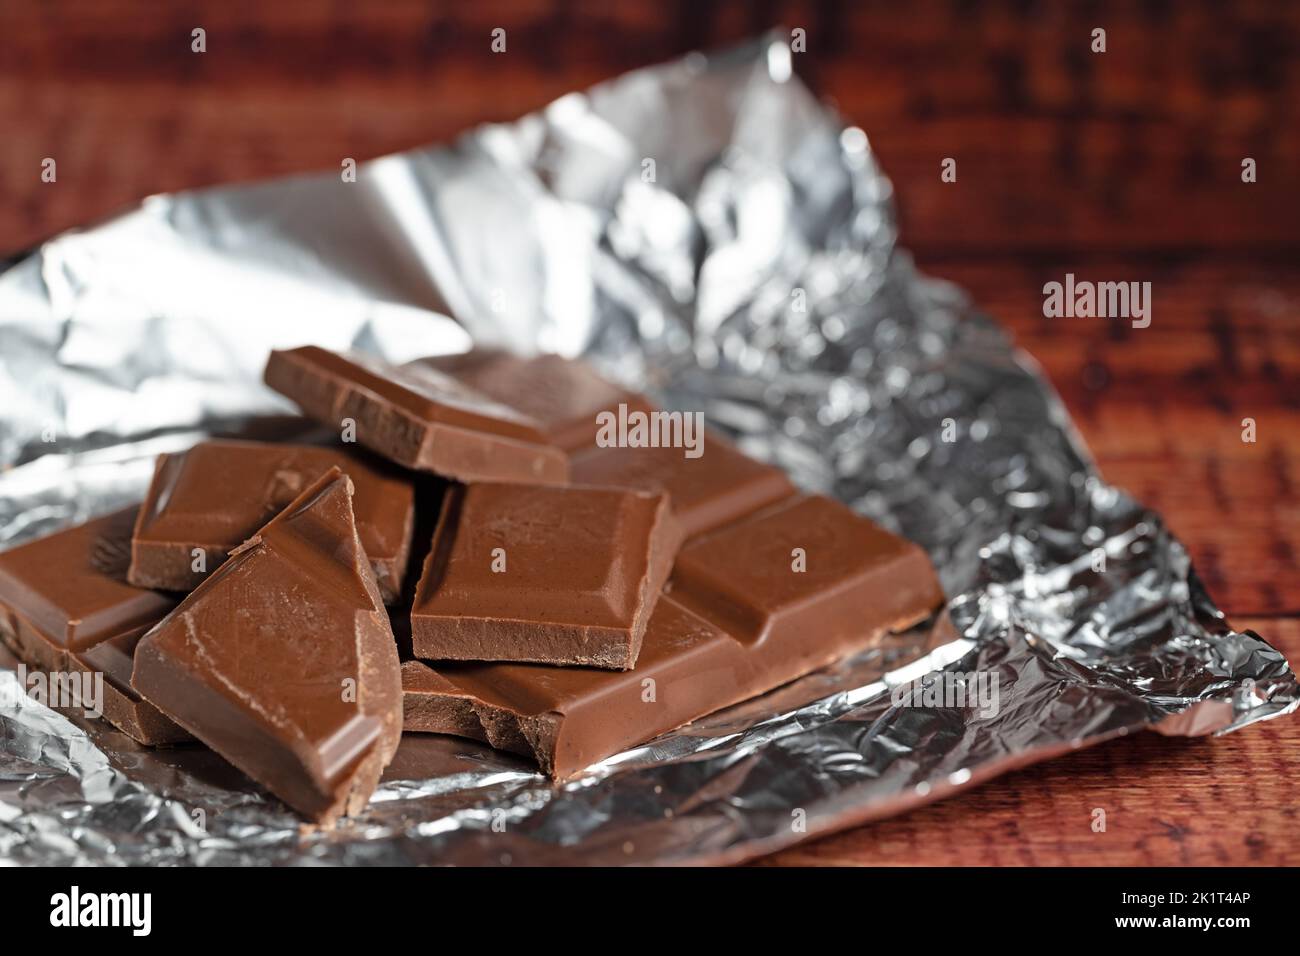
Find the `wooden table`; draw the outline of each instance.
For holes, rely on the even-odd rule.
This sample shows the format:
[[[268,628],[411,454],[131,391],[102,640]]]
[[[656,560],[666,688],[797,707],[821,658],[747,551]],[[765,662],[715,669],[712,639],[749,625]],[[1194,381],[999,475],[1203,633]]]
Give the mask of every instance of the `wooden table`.
[[[905,242],[926,270],[962,284],[1037,357],[1067,402],[1106,475],[1163,512],[1229,617],[1300,659],[1300,186],[1300,7],[1286,3],[1081,5],[914,0],[909,4],[668,2],[649,5],[545,2],[341,4],[320,0],[249,12],[235,4],[170,6],[113,0],[89,4],[0,0],[0,252],[18,250],[62,229],[94,220],[154,192],[325,167],[442,139],[480,121],[508,119],[629,68],[732,42],[779,23],[806,30],[808,51],[795,61],[800,73],[868,133],[898,191]],[[1300,720],[1283,718],[1222,739],[1189,741],[1141,735],[1006,776],[954,801],[785,851],[764,864],[1182,864],[1297,863],[1295,781],[1300,774]],[[1043,318],[1041,285],[1070,271],[1082,279],[1152,281],[1153,324],[1142,331],[1113,320]],[[57,158],[58,182],[39,182],[43,158]],[[507,29],[507,53],[490,53],[490,31]],[[1092,28],[1107,29],[1107,53],[1090,52]],[[939,181],[943,158],[958,159],[956,183]],[[1242,157],[1257,161],[1258,182],[1241,182]],[[194,27],[207,30],[207,53],[190,52]],[[1095,807],[1107,810],[1107,832],[1090,830]],[[1245,417],[1256,421],[1257,442],[1240,440]]]

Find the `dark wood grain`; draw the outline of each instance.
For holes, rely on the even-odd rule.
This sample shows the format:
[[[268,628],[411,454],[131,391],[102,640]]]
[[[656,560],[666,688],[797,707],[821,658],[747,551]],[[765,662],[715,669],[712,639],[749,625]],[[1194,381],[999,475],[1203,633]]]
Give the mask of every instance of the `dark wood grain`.
[[[719,3],[697,0],[642,4],[532,1],[458,3],[393,0],[377,6],[316,0],[282,4],[0,1],[0,128],[6,133],[0,184],[1,247],[17,248],[120,207],[149,192],[325,167],[447,137],[480,121],[507,119],[618,72],[700,48],[731,44],[780,23],[807,31],[808,52],[797,56],[800,72],[866,130],[899,187],[909,243],[917,252],[1005,253],[1018,250],[1243,249],[1293,247],[1300,218],[1300,98],[1297,94],[1299,6],[1286,3],[1054,3],[917,0],[907,3]],[[1246,155],[1258,160],[1259,182],[1242,184],[1239,165]],[[59,160],[59,183],[38,181],[43,157]],[[940,183],[940,161],[958,159],[958,183]],[[1107,53],[1089,53],[1090,30],[1107,29]],[[207,53],[190,52],[190,30],[207,30]],[[491,53],[490,30],[507,29],[507,52]]]
[[[483,120],[505,120],[627,69],[742,39],[779,24],[806,29],[809,51],[796,59],[801,74],[867,132],[896,186],[905,242],[926,270],[962,284],[1044,365],[1107,476],[1163,512],[1229,617],[1300,656],[1300,187],[1300,6],[1286,2],[978,3],[956,0],[718,3],[692,0],[647,4],[513,0],[509,2],[223,4],[0,0],[0,250],[14,251],[160,191],[323,168],[449,137]],[[1294,781],[1300,774],[1300,721],[1283,718],[1223,739],[1184,741],[1143,734],[1009,775],[956,800],[779,853],[765,864],[1296,863]],[[1153,282],[1154,322],[1141,331],[1112,320],[1043,318],[1042,285],[1068,272],[1083,278]],[[491,54],[488,35],[497,25],[507,29],[507,53]],[[190,53],[190,29],[208,31],[208,53]],[[1108,52],[1088,52],[1094,26],[1107,29]],[[44,157],[58,159],[58,183],[39,182]],[[1241,159],[1257,159],[1259,182],[1241,182]],[[958,159],[957,183],[939,180],[944,157]],[[1089,828],[1095,806],[1107,810],[1106,834]],[[1240,440],[1244,417],[1256,420],[1258,441]]]

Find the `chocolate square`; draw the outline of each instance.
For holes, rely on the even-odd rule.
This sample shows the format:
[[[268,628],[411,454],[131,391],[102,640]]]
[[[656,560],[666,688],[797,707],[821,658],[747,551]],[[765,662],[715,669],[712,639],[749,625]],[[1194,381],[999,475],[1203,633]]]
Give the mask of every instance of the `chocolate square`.
[[[160,455],[155,474],[134,530],[129,581],[138,586],[191,592],[238,547],[321,475],[336,465],[349,475],[355,489],[353,503],[359,534],[386,603],[393,603],[400,594],[410,548],[414,519],[414,490],[408,474],[375,459],[368,460],[339,448],[215,440],[202,442],[183,452]],[[195,570],[195,550],[203,553],[205,570]]]
[[[483,483],[449,490],[419,585],[411,617],[414,654],[424,659],[514,660],[625,669],[635,664],[647,621],[669,569],[680,538],[663,496],[626,490]]]
[[[574,456],[571,463],[571,480],[576,484],[622,487],[668,493],[673,513],[686,536],[691,537],[723,526],[759,508],[796,493],[794,487],[782,471],[748,457],[715,432],[706,431],[700,457],[688,459],[682,447],[597,447]]]
[[[463,481],[488,480],[562,483],[567,479],[568,463],[564,451],[550,444],[540,425],[515,410],[480,393],[432,367],[417,365],[396,366],[358,353],[340,354],[312,346],[271,353],[264,375],[267,385],[297,402],[306,414],[335,429],[352,428],[358,443],[403,466]]]
[[[538,423],[551,443],[569,452],[576,452],[594,448],[598,429],[597,414],[606,411],[616,411],[621,404],[632,410],[649,411],[652,407],[644,397],[608,382],[583,362],[549,354],[524,358],[499,350],[479,349],[464,354],[421,359],[409,364],[427,366],[446,373],[478,392],[519,411]]]

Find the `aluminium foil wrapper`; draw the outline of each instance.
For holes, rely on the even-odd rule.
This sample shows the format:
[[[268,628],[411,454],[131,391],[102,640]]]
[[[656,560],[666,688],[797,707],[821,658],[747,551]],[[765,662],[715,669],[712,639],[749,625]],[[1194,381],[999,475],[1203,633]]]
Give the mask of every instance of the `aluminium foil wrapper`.
[[[736,861],[950,794],[1015,767],[1142,729],[1188,735],[1224,733],[1295,710],[1300,697],[1287,661],[1258,635],[1231,629],[1160,517],[1102,479],[1043,374],[958,288],[920,275],[897,241],[892,193],[862,130],[848,126],[796,79],[790,47],[775,35],[738,49],[634,72],[507,125],[482,126],[457,141],[362,163],[353,183],[335,172],[150,198],[109,222],[56,237],[0,272],[0,547],[9,547],[142,497],[157,453],[292,409],[259,383],[269,349],[310,343],[402,360],[482,345],[583,356],[608,375],[734,434],[747,452],[783,466],[804,488],[830,494],[928,548],[950,600],[939,620],[825,670],[607,760],[579,779],[556,787],[521,759],[455,737],[409,735],[365,814],[329,831],[312,830],[204,748],[146,751],[100,723],[62,716],[22,693],[10,659],[0,663],[0,861],[23,863],[135,864],[668,863]]]

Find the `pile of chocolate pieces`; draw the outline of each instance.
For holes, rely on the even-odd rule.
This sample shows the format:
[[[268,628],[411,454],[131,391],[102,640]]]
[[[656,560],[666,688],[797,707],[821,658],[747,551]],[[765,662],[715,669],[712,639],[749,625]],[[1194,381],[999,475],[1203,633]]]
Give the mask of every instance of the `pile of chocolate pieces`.
[[[328,430],[319,445],[209,439],[182,453],[161,455],[144,503],[0,553],[0,638],[25,661],[48,672],[103,674],[102,717],[144,746],[204,743],[309,820],[325,824],[363,809],[405,732],[459,734],[529,758],[557,780],[711,712],[772,689],[929,618],[943,597],[925,553],[829,498],[800,494],[781,471],[751,459],[712,431],[689,449],[672,440],[680,422],[572,360],[481,351],[396,365],[305,346],[271,354],[264,380]]]

